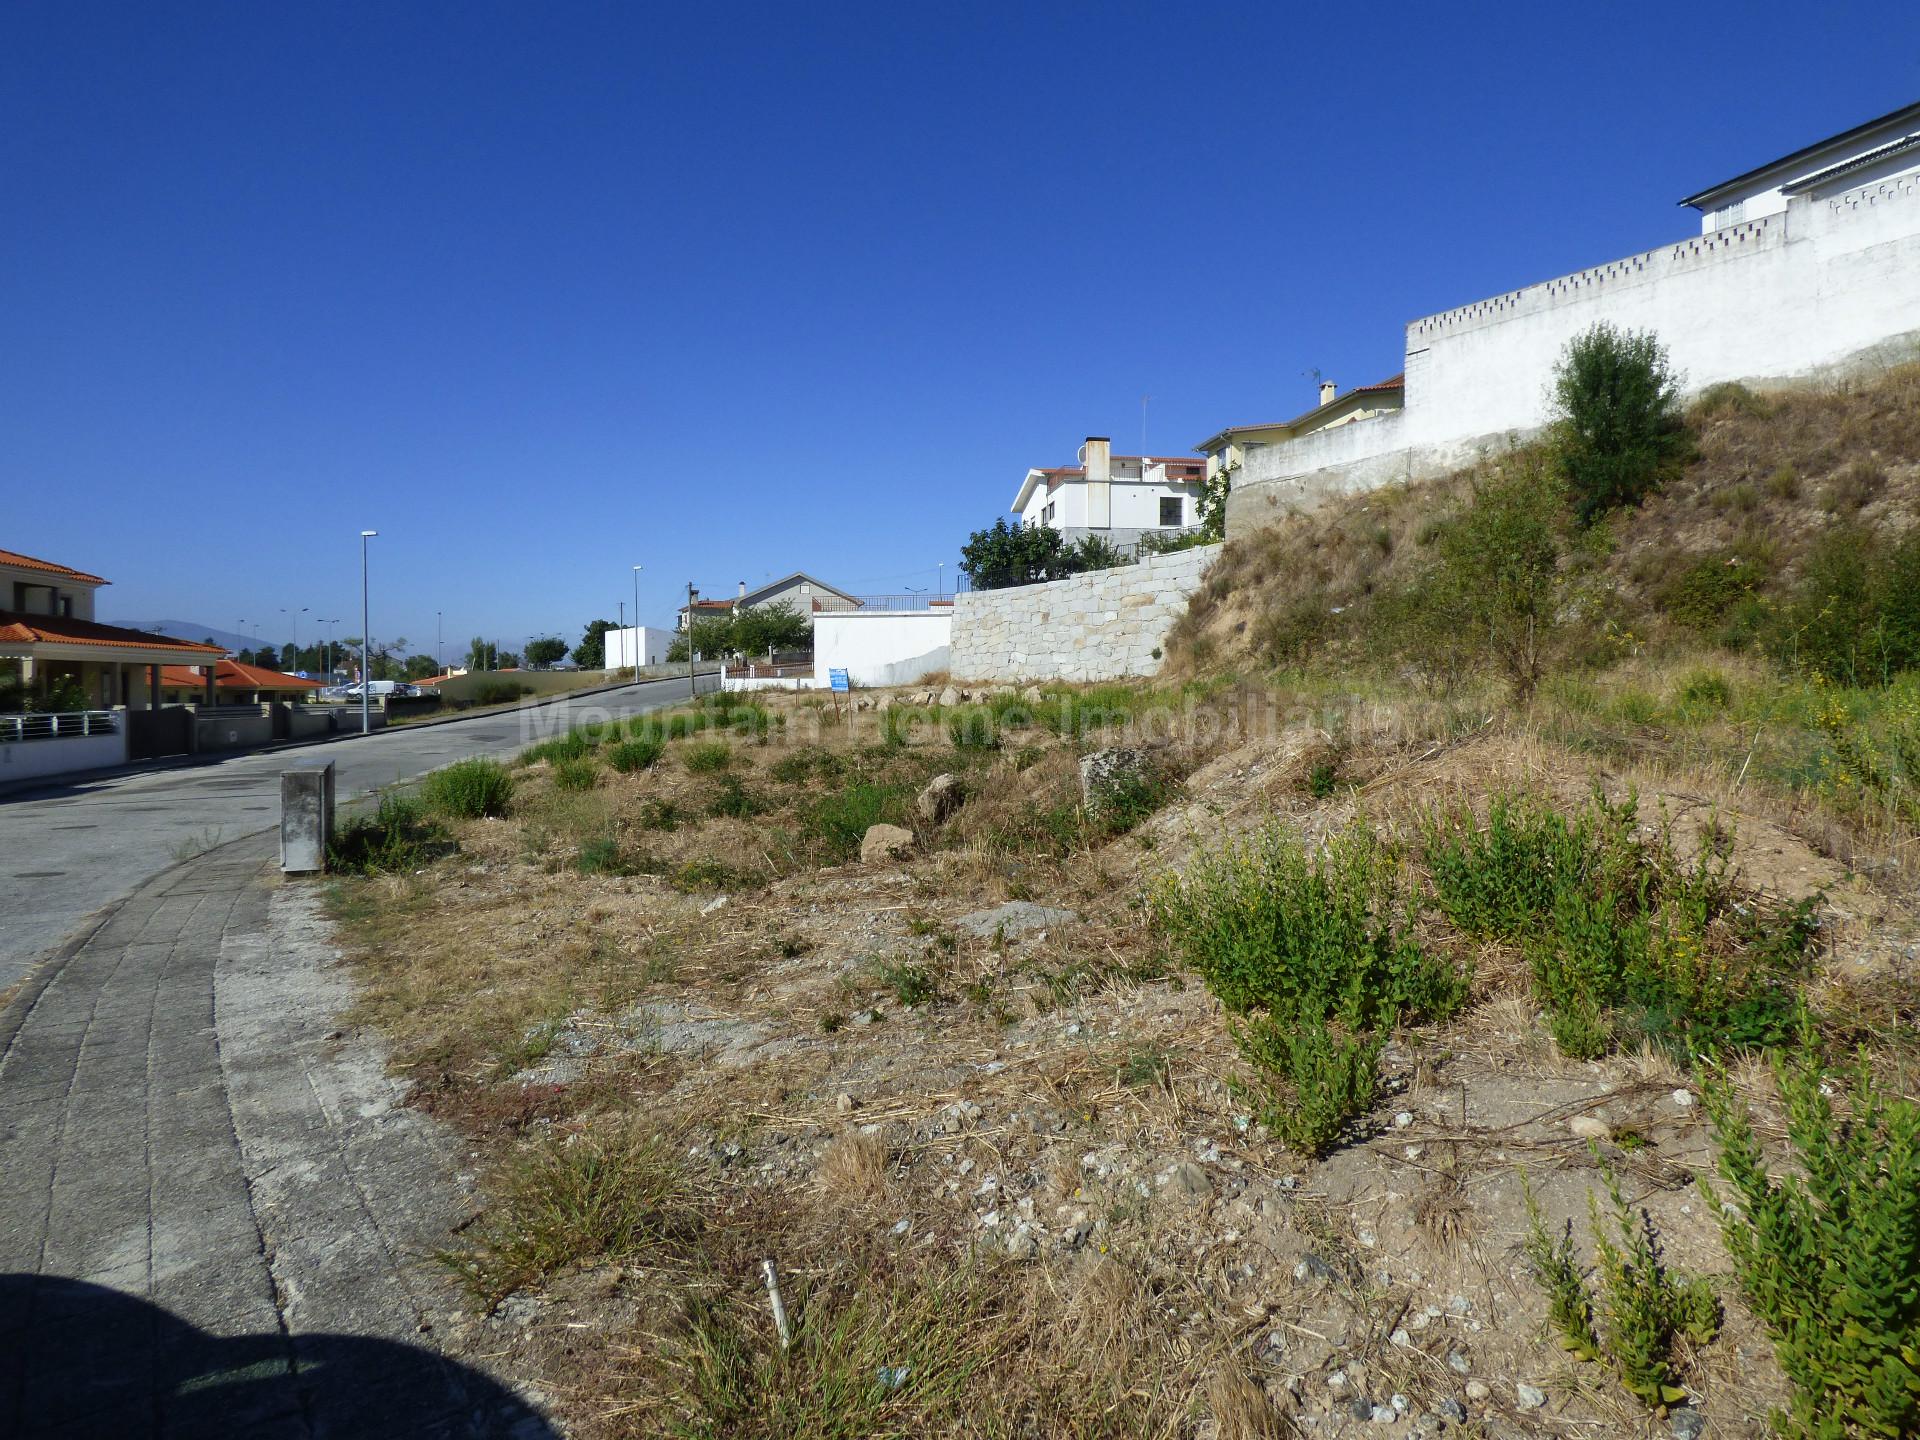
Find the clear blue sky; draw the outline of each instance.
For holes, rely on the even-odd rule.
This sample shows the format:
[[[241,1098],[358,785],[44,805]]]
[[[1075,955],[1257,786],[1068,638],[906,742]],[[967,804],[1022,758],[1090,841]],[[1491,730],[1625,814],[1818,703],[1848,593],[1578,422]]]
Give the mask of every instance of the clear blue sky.
[[[430,649],[438,609],[449,639],[578,631],[631,596],[630,565],[642,562],[644,618],[663,622],[688,578],[715,592],[800,568],[860,592],[930,585],[968,533],[1004,512],[1027,465],[1065,463],[1088,432],[1137,448],[1145,394],[1150,449],[1178,454],[1222,425],[1289,417],[1311,403],[1313,369],[1346,386],[1394,373],[1409,318],[1670,240],[1695,225],[1677,197],[1920,96],[1920,9],[1889,4],[1505,5],[834,5],[22,3],[0,10],[0,472],[0,545],[105,573],[104,617],[181,617],[228,628],[288,606],[358,616],[358,530],[377,527],[373,630]]]

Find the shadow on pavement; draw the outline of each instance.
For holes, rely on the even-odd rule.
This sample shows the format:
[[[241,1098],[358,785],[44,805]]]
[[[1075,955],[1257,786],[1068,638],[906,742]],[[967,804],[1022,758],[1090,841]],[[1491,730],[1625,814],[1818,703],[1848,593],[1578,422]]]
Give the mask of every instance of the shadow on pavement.
[[[345,1335],[264,1333],[231,1338],[216,1338],[149,1302],[100,1286],[58,1277],[0,1274],[0,1437],[178,1437],[182,1440],[266,1440],[267,1436],[322,1440],[557,1440],[557,1432],[529,1406],[488,1376],[417,1346]]]

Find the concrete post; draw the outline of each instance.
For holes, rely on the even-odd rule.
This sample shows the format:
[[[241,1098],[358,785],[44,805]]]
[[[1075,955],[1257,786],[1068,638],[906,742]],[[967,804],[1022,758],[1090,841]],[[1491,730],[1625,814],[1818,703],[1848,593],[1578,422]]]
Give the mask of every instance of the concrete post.
[[[281,867],[287,873],[310,873],[324,870],[333,829],[335,789],[334,763],[329,760],[311,760],[296,763],[282,773]]]

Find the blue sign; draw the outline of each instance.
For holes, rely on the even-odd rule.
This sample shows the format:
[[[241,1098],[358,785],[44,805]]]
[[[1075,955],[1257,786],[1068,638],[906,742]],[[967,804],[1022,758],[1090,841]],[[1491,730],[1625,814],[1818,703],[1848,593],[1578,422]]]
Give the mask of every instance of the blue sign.
[[[835,692],[849,692],[850,688],[847,669],[829,669],[830,689]]]

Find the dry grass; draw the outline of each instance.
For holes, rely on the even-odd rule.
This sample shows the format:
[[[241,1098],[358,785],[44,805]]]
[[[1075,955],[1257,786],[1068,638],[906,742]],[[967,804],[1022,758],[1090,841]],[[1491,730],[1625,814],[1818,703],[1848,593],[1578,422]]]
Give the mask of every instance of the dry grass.
[[[1622,1160],[1680,1264],[1724,1269],[1716,1231],[1685,1179],[1710,1158],[1698,1113],[1673,1106],[1673,1062],[1650,1050],[1577,1065],[1559,1058],[1528,999],[1524,956],[1479,949],[1474,1008],[1452,1024],[1396,1037],[1387,1057],[1395,1092],[1356,1143],[1309,1167],[1252,1125],[1228,1028],[1204,987],[1160,971],[1161,950],[1134,903],[1140,887],[1190,849],[1281,815],[1315,837],[1360,815],[1401,834],[1435,802],[1522,787],[1575,804],[1596,781],[1708,836],[1708,812],[1738,817],[1734,856],[1780,891],[1829,875],[1800,815],[1765,808],[1752,788],[1658,764],[1613,767],[1546,739],[1523,716],[1450,724],[1445,711],[1311,702],[1290,731],[1176,741],[1176,765],[1193,767],[1165,810],[1120,837],[1050,826],[1077,793],[1074,744],[1037,727],[990,753],[887,744],[855,720],[785,744],[736,744],[728,771],[769,805],[749,820],[703,813],[712,779],[670,762],[569,794],[526,770],[512,818],[460,826],[460,849],[419,879],[343,881],[335,902],[364,986],[361,1017],[386,1029],[420,1099],[463,1127],[500,1166],[482,1236],[523,1237],[474,1273],[524,1296],[533,1318],[475,1341],[532,1372],[581,1436],[858,1434],[1099,1437],[1289,1435],[1296,1409],[1327,1421],[1335,1369],[1379,1401],[1397,1390],[1419,1410],[1460,1394],[1448,1351],[1464,1345],[1479,1376],[1550,1376],[1570,1424],[1637,1424],[1602,1377],[1558,1363],[1537,1339],[1540,1302],[1510,1263],[1523,1221],[1513,1167],[1524,1164],[1554,1215],[1583,1217],[1593,1161],[1567,1119],[1601,1113],[1646,1144]],[[970,800],[913,860],[845,867],[776,837],[851,778],[917,776],[967,763]],[[672,1134],[669,1198],[628,1220],[559,1157],[653,1133]],[[1773,1376],[1762,1340],[1734,1305],[1749,1378],[1736,1387],[1718,1345],[1700,1363],[1717,1429],[1757,1439]],[[1025,933],[970,935],[959,918],[1013,896],[1072,906],[1080,919]],[[719,910],[676,877],[704,859],[754,874]],[[605,834],[663,872],[581,874],[578,849]],[[781,1355],[758,1267],[775,1258],[799,1339]],[[924,969],[935,992],[907,1007],[889,977]],[[1734,1079],[1765,1107],[1771,1079],[1740,1061]],[[1308,773],[1336,754],[1339,785],[1316,796]],[[642,823],[663,802],[689,817],[668,833]],[[1879,932],[1909,923],[1906,908],[1880,895]],[[1474,1331],[1446,1308],[1471,1296]]]

